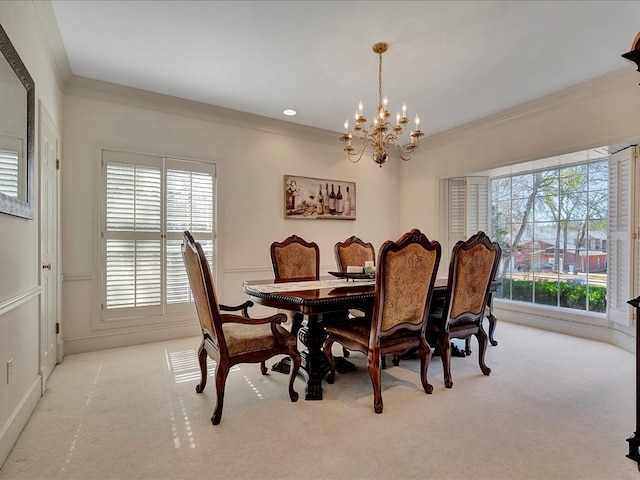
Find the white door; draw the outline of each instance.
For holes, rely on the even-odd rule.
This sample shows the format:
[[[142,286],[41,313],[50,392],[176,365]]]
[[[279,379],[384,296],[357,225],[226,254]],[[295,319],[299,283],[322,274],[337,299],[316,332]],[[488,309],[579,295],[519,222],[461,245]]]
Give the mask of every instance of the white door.
[[[40,327],[40,369],[42,377],[42,390],[44,394],[46,382],[57,362],[57,340],[59,276],[58,245],[58,170],[57,166],[58,152],[58,135],[53,122],[41,103],[40,105],[39,118],[39,154],[40,176],[40,236],[41,276]]]

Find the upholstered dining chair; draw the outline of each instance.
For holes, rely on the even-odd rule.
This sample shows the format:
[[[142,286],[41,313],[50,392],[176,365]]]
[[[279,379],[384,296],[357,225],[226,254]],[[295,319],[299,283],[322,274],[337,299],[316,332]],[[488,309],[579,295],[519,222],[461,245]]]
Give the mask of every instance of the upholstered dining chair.
[[[351,236],[343,242],[337,242],[334,246],[334,253],[337,267],[339,272],[346,272],[348,266],[353,266],[364,267],[366,261],[371,261],[375,262],[375,248],[370,242],[366,242],[355,236]],[[348,312],[352,318],[355,317],[364,316],[365,311],[352,309]],[[350,353],[346,347],[343,347],[343,353],[345,357],[349,357]]]
[[[363,267],[366,261],[375,261],[375,248],[371,243],[363,241],[354,235],[342,242],[335,243],[334,252],[338,271],[342,272],[346,272],[348,266],[356,266]]]
[[[319,279],[319,273],[320,255],[318,245],[314,242],[308,242],[295,234],[288,237],[281,242],[273,242],[270,247],[270,255],[276,283],[284,282],[303,281],[311,281]],[[292,332],[296,334],[302,322],[303,316],[297,312],[283,311],[289,319],[287,323],[291,325]]]
[[[194,299],[203,337],[198,351],[201,379],[196,388],[196,393],[202,393],[207,383],[207,355],[216,362],[215,373],[215,382],[217,398],[211,422],[216,425],[220,422],[223,408],[226,379],[232,366],[242,363],[259,363],[262,375],[267,375],[265,361],[274,356],[282,354],[289,356],[293,365],[289,381],[289,395],[292,402],[298,401],[298,395],[293,386],[301,361],[296,345],[296,337],[279,325],[287,319],[282,313],[265,318],[248,318],[248,308],[254,304],[250,301],[236,307],[227,307],[218,303],[210,267],[200,243],[195,241],[189,231],[184,231],[181,249],[184,262]],[[221,313],[224,311],[242,311],[244,314]]]
[[[272,242],[270,249],[270,254],[276,282],[306,281],[319,279],[319,269],[320,257],[318,245],[314,242],[308,242],[296,235],[291,235],[281,242]]]
[[[351,350],[359,351],[367,355],[369,372],[374,390],[374,409],[376,413],[382,413],[383,407],[381,388],[381,359],[384,354],[401,354],[413,349],[418,348],[421,363],[420,376],[423,389],[428,394],[432,392],[432,387],[427,380],[428,365],[431,357],[431,350],[425,338],[425,328],[435,279],[441,256],[441,245],[436,241],[431,241],[416,228],[405,234],[397,241],[388,241],[383,244],[378,254],[375,297],[372,315],[358,321],[333,324],[326,326],[327,336],[323,346],[324,353],[330,365],[330,372],[326,380],[332,384],[335,379],[335,364],[332,353],[332,344],[337,342]]]
[[[453,338],[468,339],[472,334],[477,338],[479,347],[479,365],[483,375],[490,375],[491,369],[485,365],[485,355],[488,337],[483,327],[483,319],[490,293],[490,287],[496,273],[501,255],[501,247],[496,243],[491,241],[484,232],[480,231],[466,240],[457,242],[452,251],[448,276],[447,293],[443,305],[433,309],[429,316],[427,327],[427,339],[431,345],[437,345],[443,365],[445,386],[450,389],[453,385],[451,373],[451,345],[449,341]]]
[[[320,254],[318,245],[314,242],[309,242],[294,234],[280,242],[276,241],[270,245],[270,255],[276,283],[299,281],[311,281],[319,279]],[[279,313],[284,313],[287,317],[286,327],[290,329],[291,333],[297,337],[304,318],[301,313],[287,310],[278,310]],[[275,371],[286,374],[290,371],[289,362],[286,358],[271,367]]]

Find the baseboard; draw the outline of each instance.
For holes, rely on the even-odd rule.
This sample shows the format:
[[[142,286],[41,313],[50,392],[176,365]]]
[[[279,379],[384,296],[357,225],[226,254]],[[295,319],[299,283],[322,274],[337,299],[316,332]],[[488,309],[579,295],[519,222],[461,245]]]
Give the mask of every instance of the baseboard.
[[[101,332],[98,334],[76,338],[64,338],[64,353],[65,355],[136,345],[201,335],[201,331],[196,321],[191,325],[169,326],[163,327],[143,328],[135,331],[123,332]]]
[[[616,330],[613,326],[605,325],[606,321],[598,318],[571,312],[561,312],[557,309],[516,305],[509,302],[495,302],[494,313],[498,320],[495,339],[499,341],[499,325],[501,320],[512,323],[572,336],[608,343],[631,353],[635,353],[635,336],[620,330]]]
[[[24,396],[10,416],[5,424],[0,431],[0,465],[3,464],[10,453],[14,445],[37,405],[41,397],[41,388],[42,378],[38,375]]]

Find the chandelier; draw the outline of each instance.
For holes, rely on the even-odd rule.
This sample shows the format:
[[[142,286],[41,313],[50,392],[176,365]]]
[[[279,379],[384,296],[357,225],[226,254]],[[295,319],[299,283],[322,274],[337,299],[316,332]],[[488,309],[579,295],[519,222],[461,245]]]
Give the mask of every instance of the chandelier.
[[[388,150],[393,145],[401,159],[405,161],[411,160],[414,152],[418,147],[420,137],[425,136],[419,129],[420,118],[415,116],[415,130],[410,131],[410,144],[403,146],[399,138],[404,132],[409,121],[406,116],[407,104],[402,104],[402,113],[397,113],[395,125],[389,122],[390,115],[387,109],[388,98],[382,96],[382,54],[388,50],[388,43],[381,42],[373,45],[373,51],[379,56],[378,95],[378,104],[375,118],[368,127],[365,125],[367,121],[363,113],[363,105],[361,101],[355,114],[355,124],[350,132],[348,118],[344,124],[344,134],[340,138],[344,143],[344,149],[347,153],[348,158],[354,163],[358,162],[362,157],[366,148],[369,144],[373,151],[373,160],[381,167],[388,158]],[[359,143],[355,147],[353,143]]]

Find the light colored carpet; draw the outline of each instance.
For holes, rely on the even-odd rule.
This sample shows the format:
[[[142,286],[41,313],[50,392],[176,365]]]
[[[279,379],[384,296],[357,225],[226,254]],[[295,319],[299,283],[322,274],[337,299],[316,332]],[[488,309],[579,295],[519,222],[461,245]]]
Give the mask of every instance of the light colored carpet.
[[[335,385],[324,384],[324,401],[304,401],[304,383],[301,377],[295,383],[302,399],[292,404],[287,396],[287,376],[275,373],[262,377],[257,365],[242,365],[229,375],[221,425],[210,425],[215,393],[212,378],[203,394],[195,394],[198,372],[195,350],[200,340],[194,338],[67,356],[50,377],[48,389],[0,472],[0,479],[345,479],[637,479],[640,475],[636,463],[625,457],[635,426],[635,356],[610,345],[500,322],[496,331],[499,346],[487,348],[487,363],[493,370],[489,378],[480,374],[475,351],[470,358],[453,358],[454,389],[444,389],[440,357],[434,357],[428,374],[434,393],[426,396],[419,386],[418,360],[406,360],[382,372],[384,414],[376,415],[372,408],[372,390],[364,356],[355,353],[351,358],[359,369],[336,377]]]

